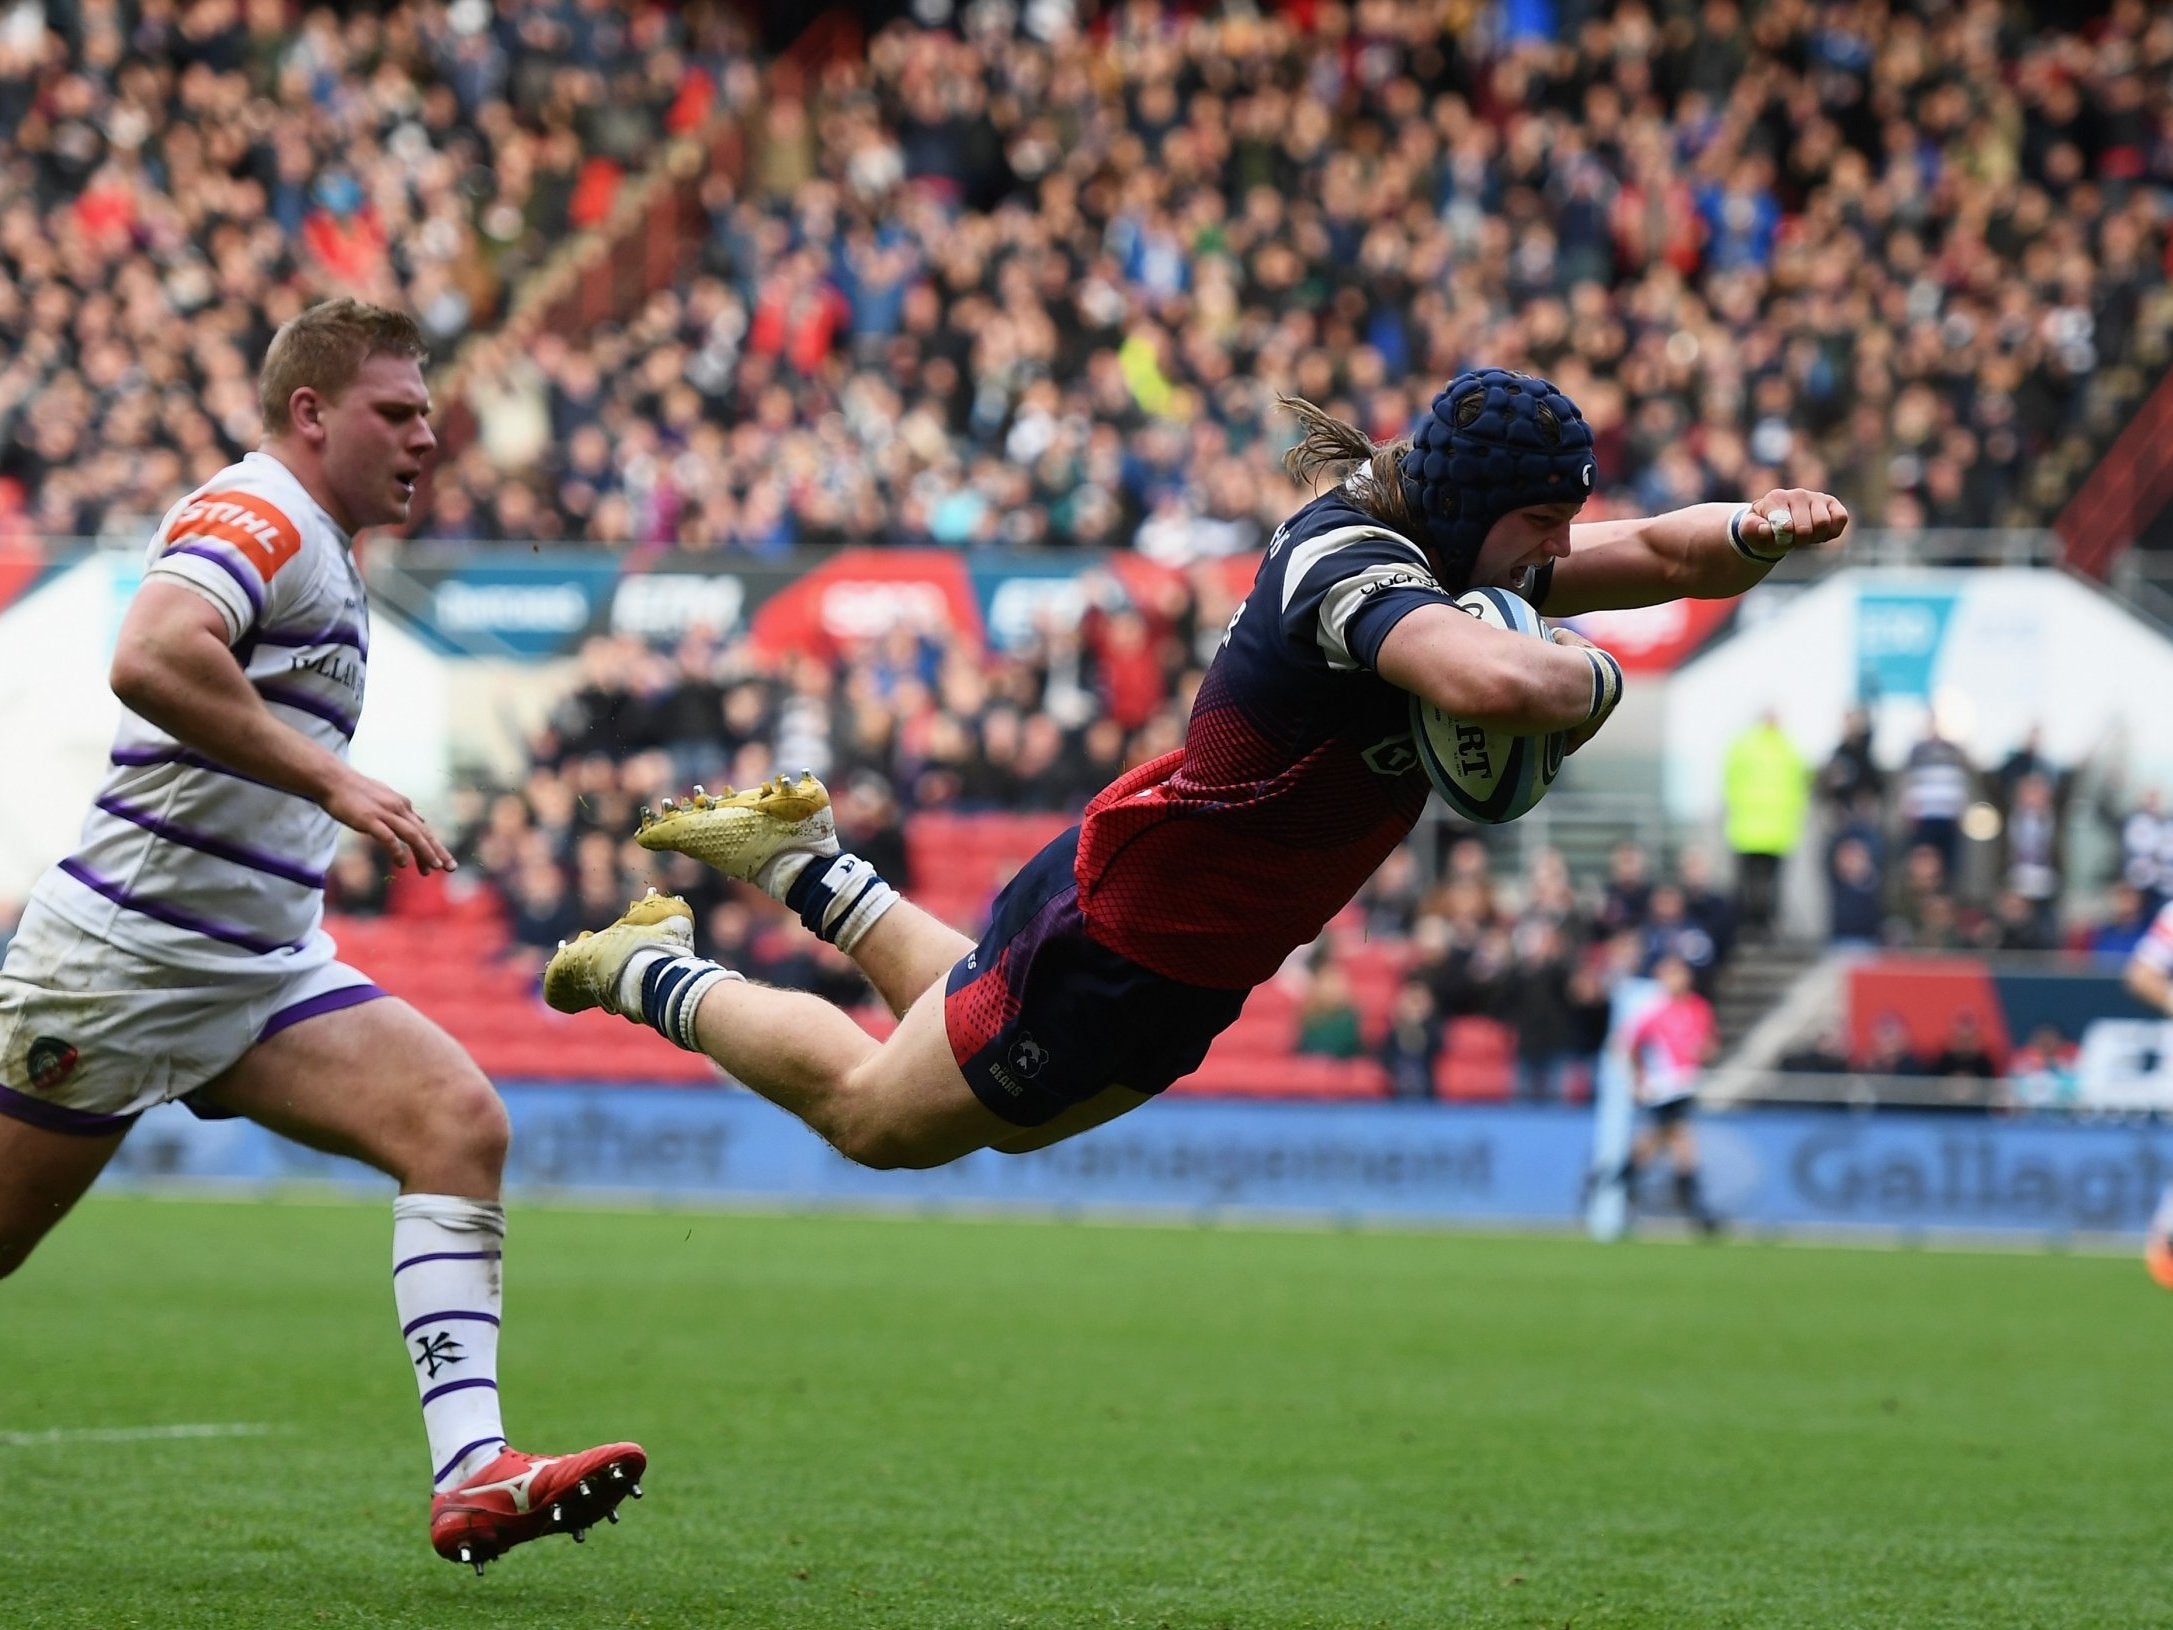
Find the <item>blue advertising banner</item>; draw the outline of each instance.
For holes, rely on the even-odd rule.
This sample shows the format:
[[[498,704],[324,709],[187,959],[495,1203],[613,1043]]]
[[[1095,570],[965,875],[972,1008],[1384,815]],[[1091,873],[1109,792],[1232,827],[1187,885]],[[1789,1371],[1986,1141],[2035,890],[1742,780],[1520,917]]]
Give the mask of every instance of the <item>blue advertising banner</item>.
[[[873,1172],[849,1164],[779,1111],[744,1092],[518,1085],[506,1091],[515,1129],[508,1181],[515,1190],[768,1202],[1266,1213],[1311,1218],[1568,1225],[1579,1217],[1593,1133],[1587,1111],[1385,1104],[1262,1104],[1174,1098],[1055,1148],[1015,1157],[983,1153],[931,1172]],[[2173,1169],[2173,1126],[1760,1110],[1700,1120],[1708,1196],[1733,1224],[1750,1229],[2002,1232],[2043,1237],[2140,1231]],[[103,1179],[109,1186],[141,1186],[175,1178],[266,1182],[326,1180],[389,1191],[389,1183],[351,1163],[301,1149],[245,1122],[201,1122],[170,1105],[145,1117]]]
[[[447,570],[410,565],[402,575],[414,586],[410,593],[389,595],[388,603],[405,613],[432,646],[445,654],[542,658],[564,653],[601,625],[611,605],[620,570],[614,556],[604,552],[563,550],[544,553],[474,554]]]
[[[1934,687],[1934,676],[1958,598],[1956,591],[1943,589],[1903,590],[1866,585],[1859,592],[1856,623],[1860,694],[1889,699],[1929,699]]]

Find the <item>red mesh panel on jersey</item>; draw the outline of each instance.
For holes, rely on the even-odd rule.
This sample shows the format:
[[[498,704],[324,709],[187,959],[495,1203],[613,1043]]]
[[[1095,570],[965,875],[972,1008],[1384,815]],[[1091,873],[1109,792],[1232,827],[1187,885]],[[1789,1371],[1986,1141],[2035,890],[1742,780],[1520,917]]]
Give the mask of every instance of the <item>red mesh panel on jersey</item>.
[[[1269,979],[1292,949],[1312,941],[1411,829],[1424,806],[1428,785],[1404,743],[1412,767],[1397,774],[1392,735],[1368,741],[1382,727],[1377,714],[1351,732],[1323,733],[1317,720],[1275,720],[1291,740],[1277,741],[1225,695],[1212,671],[1192,714],[1185,749],[1134,770],[1092,801],[1083,824],[1078,866],[1082,908],[1094,939],[1165,977],[1220,988],[1245,988]]]
[[[945,1026],[954,1057],[963,1067],[995,1039],[1020,1012],[1021,994],[1012,987],[1009,975],[1011,953],[1007,948],[990,968],[945,997]]]

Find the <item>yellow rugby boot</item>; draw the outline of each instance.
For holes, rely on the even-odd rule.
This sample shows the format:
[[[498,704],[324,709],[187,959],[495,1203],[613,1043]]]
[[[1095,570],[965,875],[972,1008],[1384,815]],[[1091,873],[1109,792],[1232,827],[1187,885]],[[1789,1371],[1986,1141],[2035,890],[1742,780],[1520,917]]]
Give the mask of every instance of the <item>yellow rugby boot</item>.
[[[712,797],[698,785],[689,800],[664,800],[656,812],[644,807],[635,841],[648,850],[684,853],[734,878],[752,882],[773,894],[771,869],[776,861],[791,854],[834,857],[839,850],[830,795],[822,782],[804,769],[796,780],[780,776],[742,791]]]
[[[599,1007],[617,1016],[627,1014],[620,1000],[620,985],[627,965],[638,952],[651,948],[672,957],[691,954],[693,943],[693,911],[683,899],[651,892],[633,903],[616,922],[599,932],[582,931],[573,941],[561,943],[543,971],[543,993],[548,1006],[569,1014]]]

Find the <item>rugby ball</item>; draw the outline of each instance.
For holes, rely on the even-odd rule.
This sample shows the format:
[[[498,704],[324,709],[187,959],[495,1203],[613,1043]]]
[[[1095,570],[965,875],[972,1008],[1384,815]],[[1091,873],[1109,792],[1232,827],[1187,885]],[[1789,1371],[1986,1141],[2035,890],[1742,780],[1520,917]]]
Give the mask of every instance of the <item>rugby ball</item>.
[[[1516,736],[1456,719],[1414,694],[1410,702],[1413,740],[1428,779],[1452,813],[1477,824],[1504,824],[1526,813],[1544,797],[1561,769],[1569,733],[1558,731],[1545,736]],[[1549,637],[1535,609],[1514,593],[1496,587],[1469,591],[1456,601],[1461,610],[1487,624],[1540,639]]]

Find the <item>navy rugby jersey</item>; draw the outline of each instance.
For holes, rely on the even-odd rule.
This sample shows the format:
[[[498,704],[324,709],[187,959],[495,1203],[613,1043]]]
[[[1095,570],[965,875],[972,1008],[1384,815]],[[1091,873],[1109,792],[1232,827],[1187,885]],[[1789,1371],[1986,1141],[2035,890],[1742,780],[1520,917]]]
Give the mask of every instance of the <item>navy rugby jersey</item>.
[[[1198,693],[1183,748],[1126,773],[1091,802],[1084,817],[1076,870],[1085,929],[1095,941],[1168,978],[1215,988],[1248,988],[1270,978],[1292,950],[1313,940],[1414,826],[1429,794],[1410,734],[1408,695],[1372,668],[1388,630],[1420,605],[1450,602],[1421,547],[1355,507],[1340,487],[1304,506],[1279,529]]]

